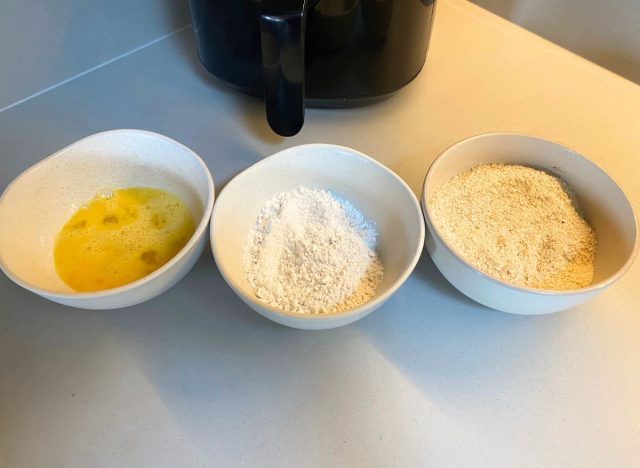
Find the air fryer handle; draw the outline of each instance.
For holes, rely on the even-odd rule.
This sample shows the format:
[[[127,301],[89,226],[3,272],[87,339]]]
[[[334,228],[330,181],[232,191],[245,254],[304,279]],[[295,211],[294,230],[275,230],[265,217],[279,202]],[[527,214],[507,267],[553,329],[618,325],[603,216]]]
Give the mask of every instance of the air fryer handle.
[[[263,0],[260,21],[264,91],[267,119],[272,129],[281,136],[293,136],[299,132],[304,122],[304,42],[306,18],[305,0]]]

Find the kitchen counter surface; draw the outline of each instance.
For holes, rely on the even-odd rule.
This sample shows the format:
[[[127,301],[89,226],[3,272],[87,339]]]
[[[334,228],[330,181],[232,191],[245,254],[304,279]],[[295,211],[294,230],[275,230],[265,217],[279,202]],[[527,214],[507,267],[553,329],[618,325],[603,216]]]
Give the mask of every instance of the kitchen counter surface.
[[[41,299],[0,276],[0,467],[219,466],[639,466],[640,460],[640,260],[617,285],[589,303],[564,313],[536,317],[514,316],[488,310],[463,297],[440,276],[425,251],[413,275],[395,296],[378,311],[356,324],[328,332],[306,332],[284,328],[257,315],[240,301],[220,277],[209,251],[177,286],[156,299],[135,307],[111,311],[87,311],[68,308]],[[192,29],[186,30],[41,95],[0,114],[0,189],[38,160],[88,134],[114,128],[141,128],[167,134],[197,151],[210,167],[219,191],[230,178],[254,162],[285,147],[312,141],[344,144],[366,152],[399,173],[418,194],[429,164],[443,149],[466,136],[491,131],[516,131],[540,135],[572,147],[598,163],[622,186],[640,212],[640,87],[627,81],[464,1],[440,1],[427,66],[412,84],[392,98],[371,107],[348,110],[308,110],[305,129],[293,139],[279,139],[267,129],[260,100],[235,94],[207,74],[196,60]]]

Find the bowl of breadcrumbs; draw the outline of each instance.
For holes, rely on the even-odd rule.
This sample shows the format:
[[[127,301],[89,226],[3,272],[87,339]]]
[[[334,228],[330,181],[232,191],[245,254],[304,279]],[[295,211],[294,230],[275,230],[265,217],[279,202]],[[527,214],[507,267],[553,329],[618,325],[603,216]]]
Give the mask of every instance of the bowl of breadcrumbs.
[[[549,140],[523,134],[493,133],[471,137],[450,147],[435,160],[428,172],[423,188],[422,205],[427,227],[426,247],[436,266],[451,284],[468,297],[488,307],[510,313],[528,315],[556,312],[577,306],[605,290],[628,270],[638,250],[637,222],[630,202],[617,184],[600,168],[584,156]]]

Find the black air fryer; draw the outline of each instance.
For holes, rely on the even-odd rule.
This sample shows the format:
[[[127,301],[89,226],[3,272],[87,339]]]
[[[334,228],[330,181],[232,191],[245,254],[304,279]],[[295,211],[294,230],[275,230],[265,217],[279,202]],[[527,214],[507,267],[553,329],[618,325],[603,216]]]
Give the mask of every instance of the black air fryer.
[[[273,130],[282,136],[293,136],[303,126],[305,105],[327,107],[352,107],[376,101],[395,92],[407,84],[419,73],[425,62],[434,9],[435,0],[189,0],[201,63],[214,75],[244,93],[265,97],[268,122]]]

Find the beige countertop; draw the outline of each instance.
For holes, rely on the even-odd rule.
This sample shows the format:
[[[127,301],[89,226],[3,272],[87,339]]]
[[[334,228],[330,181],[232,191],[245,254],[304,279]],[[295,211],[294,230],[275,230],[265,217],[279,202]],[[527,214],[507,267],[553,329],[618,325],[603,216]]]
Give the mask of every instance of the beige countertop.
[[[564,313],[538,317],[513,316],[488,310],[459,295],[439,274],[425,252],[413,275],[390,301],[366,319],[335,331],[312,333],[286,329],[261,318],[245,306],[224,283],[208,253],[181,283],[153,301],[127,309],[101,312],[70,309],[40,299],[0,276],[0,466],[309,466],[638,466],[640,455],[640,261],[616,285],[591,302]],[[371,155],[400,174],[418,194],[430,162],[446,147],[468,136],[484,132],[515,131],[543,136],[573,148],[602,166],[624,189],[640,213],[640,87],[462,0],[440,0],[426,67],[413,83],[393,97],[375,106],[346,110],[309,109],[303,132],[285,141],[268,132],[261,101],[235,94],[211,78],[196,61],[191,30],[184,31],[0,113],[0,188],[42,157],[90,133],[113,128],[142,128],[167,134],[197,151],[210,166],[218,188],[251,163],[284,147],[311,142],[343,143]]]

